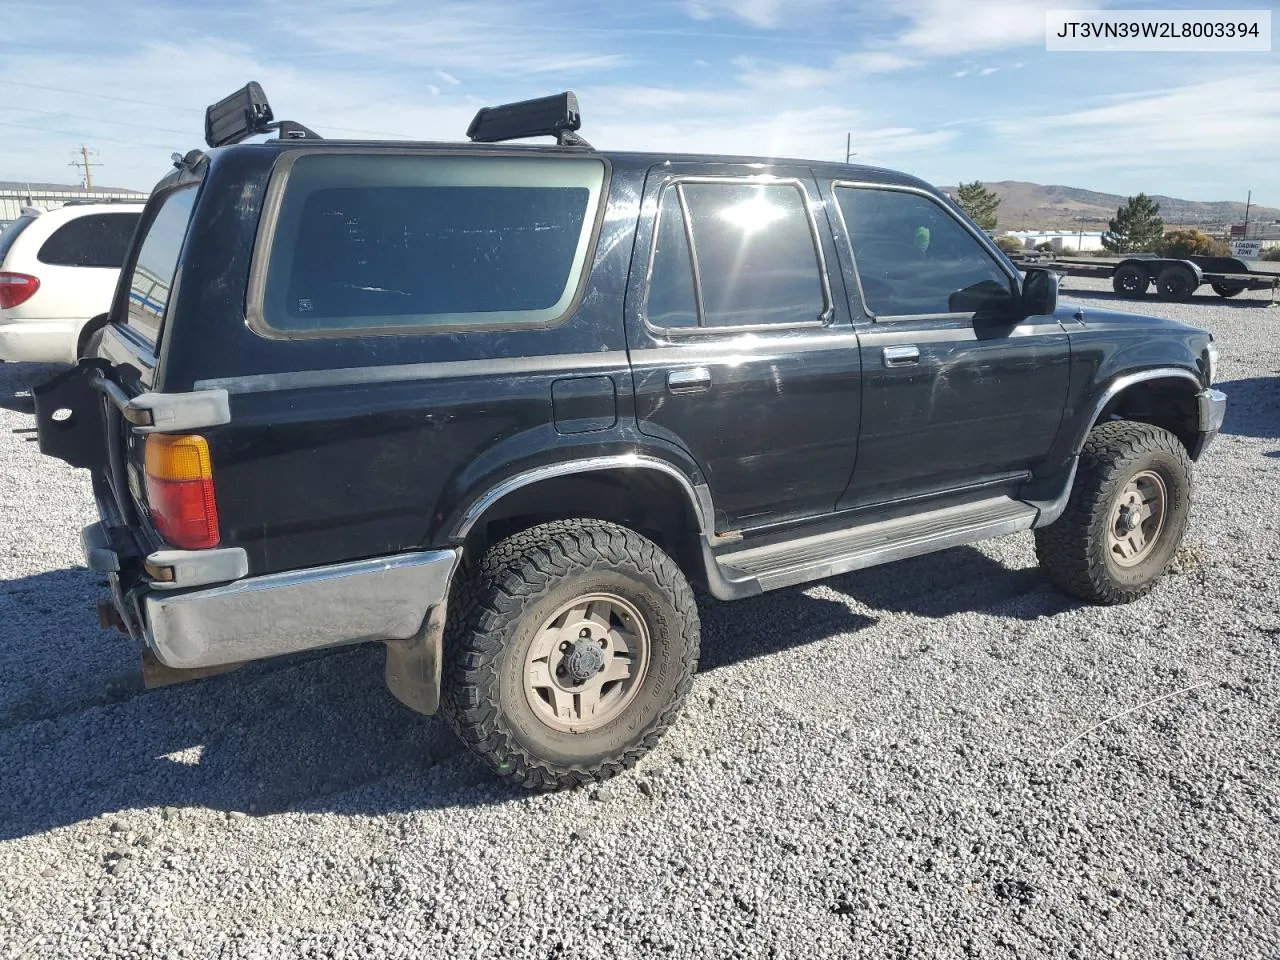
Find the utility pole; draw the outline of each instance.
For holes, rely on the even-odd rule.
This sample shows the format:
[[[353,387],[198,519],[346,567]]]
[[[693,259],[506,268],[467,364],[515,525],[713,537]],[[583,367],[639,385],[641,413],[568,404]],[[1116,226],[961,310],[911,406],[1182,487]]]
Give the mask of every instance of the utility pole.
[[[1248,192],[1243,228],[1243,235],[1244,239],[1248,239],[1248,223],[1251,204],[1251,189]]]
[[[856,155],[856,153],[851,151],[851,132],[846,134],[846,149],[845,162],[847,165],[850,161],[851,157]]]
[[[90,161],[90,155],[97,156],[99,151],[92,149],[82,144],[78,151],[81,158],[71,161],[68,165],[82,169],[85,187],[86,190],[92,190],[92,177],[91,168],[95,166],[100,166],[101,164]]]

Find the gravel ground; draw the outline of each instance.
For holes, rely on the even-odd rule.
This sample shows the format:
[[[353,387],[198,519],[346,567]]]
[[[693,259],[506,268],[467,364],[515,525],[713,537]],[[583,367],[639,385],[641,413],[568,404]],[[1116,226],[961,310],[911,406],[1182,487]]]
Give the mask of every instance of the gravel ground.
[[[1085,608],[1054,593],[1035,571],[1030,535],[1015,536],[734,604],[704,606],[704,664],[684,718],[640,769],[595,790],[532,796],[497,785],[433,720],[413,716],[383,691],[376,646],[263,664],[191,685],[141,692],[131,642],[96,628],[92,608],[101,588],[79,562],[77,530],[91,519],[88,482],[8,432],[32,421],[20,391],[49,371],[5,364],[0,373],[0,896],[0,957],[598,957],[683,956],[1275,958],[1280,955],[1280,717],[1276,705],[1280,599],[1280,313],[1251,295],[1143,308],[1212,329],[1224,351],[1220,379],[1232,401],[1223,435],[1200,466],[1191,530],[1174,574],[1148,598],[1126,608]],[[1074,280],[1067,295],[1115,308],[1103,284]]]

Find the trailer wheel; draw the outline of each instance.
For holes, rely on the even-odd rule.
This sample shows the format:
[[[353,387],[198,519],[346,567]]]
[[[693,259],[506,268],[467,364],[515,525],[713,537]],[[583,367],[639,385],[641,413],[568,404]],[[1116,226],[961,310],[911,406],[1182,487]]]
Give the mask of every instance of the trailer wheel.
[[[1120,296],[1132,299],[1138,299],[1144,297],[1151,278],[1143,268],[1134,264],[1126,264],[1116,270],[1113,276],[1113,290]]]
[[[1211,284],[1213,290],[1220,296],[1226,298],[1234,297],[1245,290],[1244,286],[1226,283],[1215,282]]]
[[[1185,266],[1178,264],[1174,264],[1164,269],[1157,279],[1157,293],[1162,300],[1173,302],[1182,302],[1188,300],[1198,285],[1196,277],[1192,270]]]

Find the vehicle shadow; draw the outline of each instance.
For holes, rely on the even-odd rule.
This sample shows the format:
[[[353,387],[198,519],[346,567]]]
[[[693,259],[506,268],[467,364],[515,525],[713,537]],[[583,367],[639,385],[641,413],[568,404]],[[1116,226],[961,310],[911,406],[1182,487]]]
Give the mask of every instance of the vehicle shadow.
[[[45,382],[65,368],[65,366],[54,364],[22,363],[0,363],[0,408],[8,409],[19,413],[30,414],[34,412],[34,407],[30,392],[32,386]]]
[[[438,807],[473,806],[517,800],[524,792],[499,782],[461,748],[442,721],[416,714],[399,704],[383,687],[383,654],[376,644],[256,663],[227,674],[157,690],[142,690],[137,645],[126,637],[99,629],[91,609],[104,592],[99,578],[85,569],[64,569],[0,583],[0,768],[6,771],[0,798],[0,840],[21,837],[111,813],[141,808],[196,807],[253,815],[299,810],[376,816]],[[1008,600],[1040,582],[1035,571],[1010,570],[973,548],[961,548],[827,581],[828,591],[798,587],[731,604],[702,600],[704,672],[874,626],[877,609],[937,617],[976,605],[1008,615]],[[1027,615],[1042,615],[1057,609],[1037,595]]]
[[[1280,437],[1280,375],[1276,376],[1249,378],[1215,384],[1216,388],[1225,393],[1228,398],[1226,414],[1221,433],[1232,435],[1268,439]]]

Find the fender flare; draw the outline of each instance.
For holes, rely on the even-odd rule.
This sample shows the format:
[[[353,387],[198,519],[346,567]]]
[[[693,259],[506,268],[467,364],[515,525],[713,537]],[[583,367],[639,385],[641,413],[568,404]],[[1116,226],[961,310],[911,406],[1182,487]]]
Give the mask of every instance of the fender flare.
[[[698,522],[699,532],[704,538],[714,541],[714,508],[709,487],[704,483],[696,483],[680,468],[662,458],[638,453],[629,453],[582,458],[544,465],[518,473],[499,482],[471,501],[449,532],[449,539],[455,542],[465,539],[475,525],[489,509],[506,496],[529,485],[557,477],[616,469],[639,469],[654,470],[675,479],[683,490]]]
[[[1098,397],[1081,433],[1077,437],[1072,448],[1072,454],[1078,456],[1081,452],[1089,434],[1106,408],[1115,398],[1134,385],[1152,380],[1169,379],[1186,379],[1194,388],[1194,393],[1199,394],[1204,388],[1200,378],[1188,369],[1176,367],[1161,367],[1124,374],[1114,379]]]

